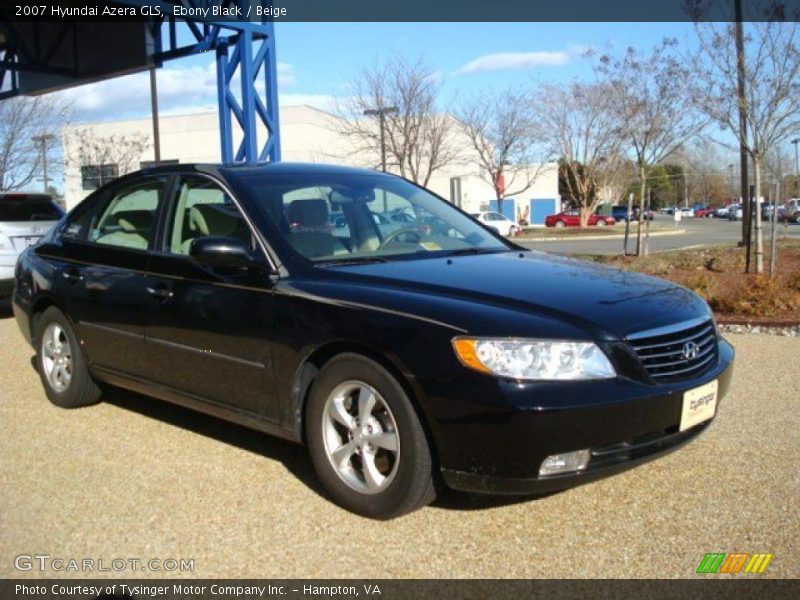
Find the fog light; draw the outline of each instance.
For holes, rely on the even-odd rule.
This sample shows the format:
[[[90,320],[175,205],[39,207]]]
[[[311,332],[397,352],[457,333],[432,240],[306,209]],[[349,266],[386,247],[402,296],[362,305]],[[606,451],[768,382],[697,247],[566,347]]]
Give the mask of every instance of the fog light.
[[[587,449],[583,450],[548,456],[542,463],[539,473],[540,476],[552,475],[578,471],[585,469],[590,459],[590,451]]]

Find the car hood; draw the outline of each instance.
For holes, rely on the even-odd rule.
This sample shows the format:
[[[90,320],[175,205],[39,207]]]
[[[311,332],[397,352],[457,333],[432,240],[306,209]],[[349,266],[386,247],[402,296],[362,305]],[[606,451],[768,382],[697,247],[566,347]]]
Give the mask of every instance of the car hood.
[[[366,278],[373,279],[369,284],[398,285],[408,292],[415,291],[427,294],[437,294],[533,314],[540,317],[560,320],[588,331],[601,338],[620,339],[631,333],[711,316],[707,304],[699,296],[680,286],[665,280],[582,261],[536,252],[505,252],[470,256],[403,261],[336,267],[336,271],[344,272],[357,279]],[[492,318],[488,311],[485,318]]]

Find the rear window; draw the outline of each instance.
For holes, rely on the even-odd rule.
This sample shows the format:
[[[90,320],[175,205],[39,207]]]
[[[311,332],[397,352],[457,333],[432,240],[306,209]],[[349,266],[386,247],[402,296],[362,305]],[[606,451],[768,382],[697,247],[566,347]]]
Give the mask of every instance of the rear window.
[[[62,215],[61,210],[48,199],[31,199],[9,198],[0,198],[0,222],[22,222],[45,221],[57,221]]]

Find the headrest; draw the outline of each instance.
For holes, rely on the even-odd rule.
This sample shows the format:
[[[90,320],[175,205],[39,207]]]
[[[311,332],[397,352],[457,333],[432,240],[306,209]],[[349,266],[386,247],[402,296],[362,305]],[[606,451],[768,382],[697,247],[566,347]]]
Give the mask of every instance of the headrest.
[[[308,228],[316,228],[328,225],[329,212],[327,202],[322,199],[303,199],[291,202],[288,207],[287,214],[287,219],[290,224]]]
[[[235,216],[225,213],[223,208],[219,205],[205,204],[197,204],[190,209],[189,214],[189,226],[192,231],[199,232],[205,236],[213,235],[220,236],[227,236],[233,234],[236,230],[240,220]]]
[[[153,219],[153,215],[150,211],[144,210],[135,210],[122,212],[117,217],[117,223],[122,230],[129,233],[148,231],[151,227]]]

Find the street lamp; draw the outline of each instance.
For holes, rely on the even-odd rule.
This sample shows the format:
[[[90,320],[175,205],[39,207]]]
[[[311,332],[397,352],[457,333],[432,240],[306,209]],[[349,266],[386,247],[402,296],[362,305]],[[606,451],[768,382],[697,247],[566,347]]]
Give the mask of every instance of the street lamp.
[[[798,197],[800,197],[800,160],[798,157],[798,143],[800,143],[800,138],[796,138],[791,141],[795,148],[795,186],[796,192]]]
[[[42,135],[35,136],[31,139],[35,144],[39,145],[41,149],[41,155],[43,167],[43,174],[44,192],[48,194],[49,182],[47,168],[47,142],[56,138],[53,134],[44,134]]]
[[[381,158],[382,171],[386,173],[386,162],[385,131],[385,117],[389,114],[395,114],[399,111],[396,106],[382,108],[365,110],[363,114],[366,116],[377,116],[379,120],[380,134]]]

